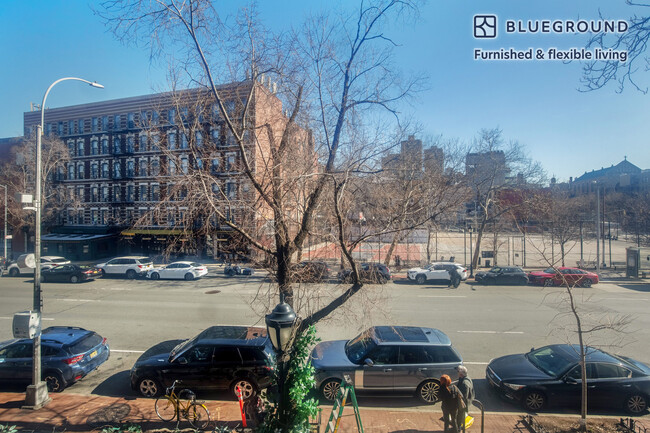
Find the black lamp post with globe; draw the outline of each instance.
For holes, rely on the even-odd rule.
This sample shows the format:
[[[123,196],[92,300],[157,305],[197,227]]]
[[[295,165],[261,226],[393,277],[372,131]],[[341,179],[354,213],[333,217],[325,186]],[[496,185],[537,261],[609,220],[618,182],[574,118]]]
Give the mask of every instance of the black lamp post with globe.
[[[285,356],[292,343],[294,335],[294,328],[296,321],[296,314],[292,307],[284,301],[284,294],[280,294],[280,303],[273,310],[270,314],[266,315],[265,320],[269,337],[274,348],[277,354],[277,362],[278,372],[277,376],[278,386],[278,404],[277,408],[280,424],[286,427],[286,422],[288,411],[288,393],[285,389],[285,382],[287,373]]]

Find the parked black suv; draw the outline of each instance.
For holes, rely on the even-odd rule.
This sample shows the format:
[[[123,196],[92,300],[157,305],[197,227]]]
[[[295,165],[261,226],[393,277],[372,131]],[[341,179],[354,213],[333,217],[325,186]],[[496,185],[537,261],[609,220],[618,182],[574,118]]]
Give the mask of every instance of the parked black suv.
[[[132,389],[147,397],[158,396],[176,380],[181,380],[184,387],[191,389],[229,389],[234,393],[237,386],[241,389],[243,398],[247,398],[270,385],[270,376],[275,364],[273,348],[264,328],[237,326],[213,326],[205,330],[190,340],[186,340],[179,344],[169,353],[162,353],[140,358],[135,364],[130,373]]]
[[[359,267],[359,275],[362,282],[367,283],[379,283],[383,284],[388,282],[391,278],[390,270],[387,266],[381,263],[361,263]],[[339,280],[344,283],[352,283],[352,273],[351,269],[344,269],[338,273]]]

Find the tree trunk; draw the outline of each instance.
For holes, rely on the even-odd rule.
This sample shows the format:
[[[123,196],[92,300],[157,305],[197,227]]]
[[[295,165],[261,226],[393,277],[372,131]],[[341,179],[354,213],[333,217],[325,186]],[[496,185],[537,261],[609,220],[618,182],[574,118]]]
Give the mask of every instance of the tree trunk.
[[[478,261],[481,242],[484,231],[485,230],[486,222],[487,221],[483,220],[480,225],[477,231],[477,235],[475,245],[475,249],[473,253],[472,264],[472,269],[476,269],[477,267]]]
[[[394,235],[391,243],[385,257],[384,263],[386,266],[390,266],[390,263],[392,255],[396,247],[399,236],[399,232],[396,232]]]

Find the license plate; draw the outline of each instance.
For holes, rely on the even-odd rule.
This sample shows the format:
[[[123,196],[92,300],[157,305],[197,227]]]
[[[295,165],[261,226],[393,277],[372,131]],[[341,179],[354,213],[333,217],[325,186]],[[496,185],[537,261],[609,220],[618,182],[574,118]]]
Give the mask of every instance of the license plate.
[[[93,351],[89,356],[91,359],[95,357],[97,355],[97,351]]]

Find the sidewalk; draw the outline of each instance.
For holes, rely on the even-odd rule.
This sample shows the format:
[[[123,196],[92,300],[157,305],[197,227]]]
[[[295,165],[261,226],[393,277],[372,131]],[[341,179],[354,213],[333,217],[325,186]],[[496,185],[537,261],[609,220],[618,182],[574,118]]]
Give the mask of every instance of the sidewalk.
[[[50,394],[52,401],[40,410],[35,411],[20,408],[24,401],[24,393],[0,393],[0,425],[16,426],[20,431],[31,431],[39,433],[72,432],[99,432],[104,426],[130,423],[139,424],[144,432],[163,429],[168,431],[175,429],[175,422],[169,423],[162,422],[155,413],[153,399],[92,396],[73,394]],[[430,411],[396,410],[361,408],[361,418],[365,433],[406,433],[443,432],[440,405],[435,405]],[[486,413],[484,433],[509,433],[529,431],[522,426],[517,424],[522,415],[512,413]],[[227,422],[232,428],[241,424],[238,402],[217,402],[211,401],[206,403],[213,421]],[[346,409],[340,424],[339,433],[350,433],[358,431],[352,409]],[[481,429],[480,411],[474,410],[475,422],[469,431],[479,433]],[[323,411],[320,432],[323,433],[331,410],[329,406],[322,406]],[[185,421],[180,424],[180,429],[191,429],[189,423]]]

